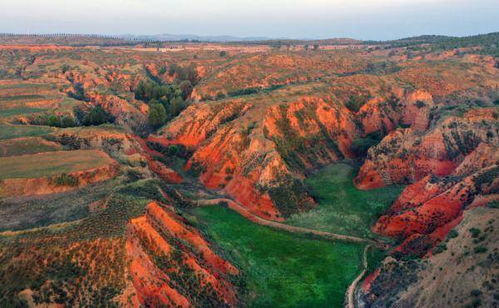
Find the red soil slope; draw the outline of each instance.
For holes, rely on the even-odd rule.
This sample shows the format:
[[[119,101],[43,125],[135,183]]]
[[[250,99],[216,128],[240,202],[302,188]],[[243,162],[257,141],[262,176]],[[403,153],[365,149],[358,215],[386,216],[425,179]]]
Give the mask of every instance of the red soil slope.
[[[235,289],[228,280],[228,275],[235,275],[239,273],[235,267],[214,253],[207,242],[198,231],[186,225],[185,221],[167,206],[152,202],[148,205],[145,215],[131,221],[128,228],[126,247],[127,255],[130,260],[129,269],[136,295],[140,304],[158,306],[162,305],[184,307],[201,306],[208,304],[235,306],[237,302]]]

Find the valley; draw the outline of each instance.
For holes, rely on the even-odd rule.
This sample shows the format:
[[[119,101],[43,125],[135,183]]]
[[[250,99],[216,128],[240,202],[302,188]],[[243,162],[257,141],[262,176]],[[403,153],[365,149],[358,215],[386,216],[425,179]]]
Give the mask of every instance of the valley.
[[[318,41],[310,46],[298,40],[288,47],[275,41],[252,43],[146,42],[86,37],[39,37],[27,44],[24,37],[0,37],[0,307],[424,307],[495,307],[499,303],[496,292],[499,274],[497,235],[499,191],[499,78],[497,50],[488,45],[489,35],[465,38],[450,47],[438,39],[377,42]]]

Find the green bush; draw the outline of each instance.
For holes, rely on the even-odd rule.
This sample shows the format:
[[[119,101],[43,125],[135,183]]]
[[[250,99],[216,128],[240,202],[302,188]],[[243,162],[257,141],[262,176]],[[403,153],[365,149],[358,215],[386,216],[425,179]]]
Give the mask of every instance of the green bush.
[[[473,238],[477,238],[481,232],[479,229],[475,228],[471,228],[470,230],[469,228],[469,231],[471,234]]]
[[[452,229],[452,231],[451,229],[448,235],[448,238],[456,238],[458,236],[458,232],[456,230]]]
[[[383,137],[384,136],[380,133],[379,132],[375,132],[368,134],[366,137],[360,138],[355,139],[352,143],[351,149],[355,155],[359,157],[363,157],[366,156],[369,149],[370,148],[376,145],[380,142]]]
[[[60,175],[59,175],[52,179],[52,182],[58,186],[77,186],[79,183],[79,179],[71,175],[69,175],[65,173],[64,173]]]
[[[437,254],[442,253],[442,252],[447,250],[447,247],[445,243],[440,243],[442,244],[437,245],[433,251],[433,254]]]
[[[358,112],[363,105],[367,102],[367,98],[362,96],[351,95],[349,99],[345,104],[345,107],[351,111],[354,112]]]
[[[487,247],[482,246],[478,246],[474,248],[474,252],[478,254],[483,253],[484,253],[488,250]]]
[[[475,297],[477,297],[481,295],[482,293],[480,290],[476,289],[475,289],[471,291],[470,294]]]

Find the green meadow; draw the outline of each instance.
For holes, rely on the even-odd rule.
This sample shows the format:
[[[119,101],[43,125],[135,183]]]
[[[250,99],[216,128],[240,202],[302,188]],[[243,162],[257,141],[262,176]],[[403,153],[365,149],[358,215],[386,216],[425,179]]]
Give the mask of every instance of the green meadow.
[[[250,307],[342,307],[346,290],[348,286],[355,278],[361,270],[361,262],[363,245],[343,242],[332,242],[309,238],[305,236],[272,229],[251,222],[230,209],[219,206],[195,208],[191,213],[196,217],[192,220],[220,249],[220,254],[229,260],[244,272],[243,302],[247,302]]]
[[[361,237],[372,237],[371,227],[376,220],[392,203],[397,197],[403,189],[403,185],[395,185],[373,190],[360,190],[355,187],[353,183],[353,179],[357,171],[355,167],[344,163],[329,166],[308,178],[305,181],[318,204],[316,208],[304,213],[293,214],[286,222],[291,225],[348,235],[353,235]]]

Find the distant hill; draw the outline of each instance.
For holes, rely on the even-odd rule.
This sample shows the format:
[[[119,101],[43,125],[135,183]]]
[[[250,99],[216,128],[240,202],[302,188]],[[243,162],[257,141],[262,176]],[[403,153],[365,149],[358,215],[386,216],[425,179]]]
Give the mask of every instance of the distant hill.
[[[499,32],[461,37],[457,37],[438,35],[423,35],[385,41],[363,41],[350,38],[310,39],[300,39],[253,37],[240,37],[223,35],[211,36],[205,36],[190,34],[170,34],[140,35],[126,34],[120,35],[72,34],[19,34],[0,33],[0,44],[8,44],[12,45],[21,44],[27,45],[32,44],[48,44],[78,46],[96,45],[101,46],[121,46],[167,42],[186,42],[193,43],[204,42],[231,43],[280,46],[291,45],[356,45],[361,44],[382,46],[383,48],[404,47],[419,48],[418,45],[429,44],[432,50],[444,50],[480,46],[480,53],[495,55],[499,55]]]
[[[146,35],[140,35],[126,34],[124,35],[120,35],[121,38],[130,40],[149,41],[186,41],[197,42],[195,41],[204,42],[226,42],[249,41],[256,41],[269,40],[269,38],[263,37],[240,37],[224,35],[209,36],[205,36],[190,34],[168,34]]]
[[[115,36],[111,36],[91,34],[67,34],[63,33],[57,34],[22,34],[0,33],[0,44],[5,45],[45,45],[49,44],[58,45],[81,46],[97,45],[100,46],[113,46],[137,44],[137,42]]]
[[[426,43],[431,44],[438,44],[443,46],[452,45],[457,46],[454,48],[479,45],[490,44],[499,44],[499,32],[491,32],[493,33],[474,35],[470,36],[458,37],[438,35],[424,35],[404,38],[395,40],[381,41],[364,41],[363,44],[387,44],[393,46],[407,46]]]
[[[410,47],[423,44],[431,44],[431,50],[446,50],[459,48],[480,47],[479,53],[499,56],[499,32],[493,32],[491,33],[460,37],[445,36],[437,35],[424,35],[399,39],[398,40],[384,41],[364,41],[363,44],[382,45],[390,48],[393,47]]]

